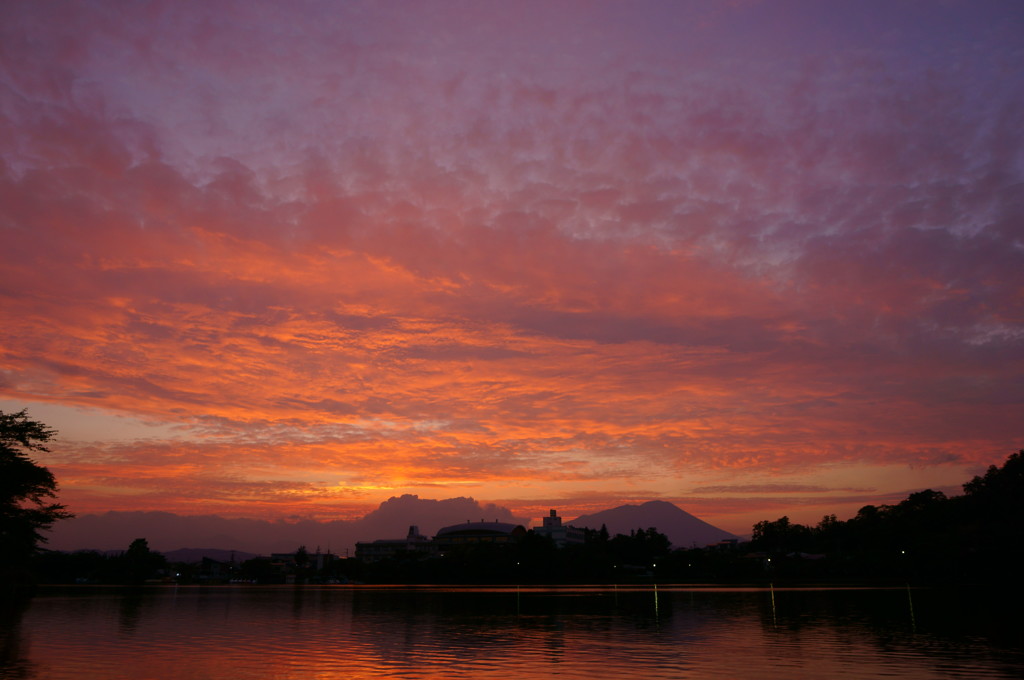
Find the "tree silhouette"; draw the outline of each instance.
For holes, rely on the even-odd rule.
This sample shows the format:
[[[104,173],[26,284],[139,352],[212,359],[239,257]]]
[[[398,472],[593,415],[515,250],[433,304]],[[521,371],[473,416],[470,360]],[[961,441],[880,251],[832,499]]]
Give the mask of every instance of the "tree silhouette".
[[[158,552],[154,552],[149,548],[148,541],[144,538],[139,538],[132,541],[128,549],[121,557],[123,562],[122,569],[122,578],[129,583],[140,583],[149,578],[155,576],[157,571],[166,566],[166,558]]]
[[[1018,568],[1024,558],[1024,449],[1009,456],[1001,467],[990,466],[984,476],[977,476],[963,486],[965,494],[960,499],[959,513],[964,523],[964,547],[978,565],[985,565],[985,571],[991,578],[996,579]]]
[[[649,566],[655,561],[666,556],[670,551],[670,542],[667,536],[658,532],[654,527],[645,530],[641,528],[630,532],[629,536],[618,534],[608,542],[610,554],[617,563],[639,566]]]
[[[56,497],[57,485],[54,477],[47,468],[38,464],[30,458],[30,452],[48,452],[46,445],[57,433],[43,424],[29,419],[25,410],[10,414],[0,412],[0,552],[8,567],[21,569],[45,539],[42,533],[58,520],[73,517],[62,505],[50,501]]]
[[[997,506],[1004,506],[1016,509],[1020,509],[1020,495],[1024,490],[1024,450],[1010,455],[1002,467],[990,466],[984,476],[976,476],[969,482],[962,486],[967,497],[974,499],[982,499]]]
[[[964,495],[949,497],[941,491],[927,489],[913,493],[895,505],[863,506],[854,517],[844,522],[829,514],[815,528],[789,522],[788,517],[755,523],[750,548],[772,554],[774,575],[793,579],[824,578],[852,578],[868,580],[936,583],[1019,584],[1018,568],[1024,561],[1024,450],[1011,455],[1002,466],[991,465],[986,472],[963,485]]]
[[[751,542],[757,548],[775,554],[782,554],[806,549],[807,545],[812,534],[809,528],[799,524],[792,523],[786,515],[773,522],[767,520],[754,524]],[[828,526],[828,521],[823,520],[824,524]]]

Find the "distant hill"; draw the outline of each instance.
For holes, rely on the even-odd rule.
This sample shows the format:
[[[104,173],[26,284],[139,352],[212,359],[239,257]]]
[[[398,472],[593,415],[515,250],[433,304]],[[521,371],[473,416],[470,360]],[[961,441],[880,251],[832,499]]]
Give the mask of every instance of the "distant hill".
[[[351,554],[357,541],[405,537],[411,525],[417,525],[424,535],[432,536],[439,528],[469,520],[484,519],[528,525],[529,519],[514,517],[511,510],[463,497],[440,500],[424,499],[409,494],[385,500],[378,508],[359,519],[326,521],[301,520],[292,522],[223,517],[212,515],[180,515],[156,511],[112,511],[97,515],[87,514],[58,522],[50,533],[48,547],[57,550],[90,549],[124,551],[135,538],[146,538],[150,548],[169,556],[181,547],[215,546],[230,553],[230,549],[251,554],[269,554],[273,552],[293,552],[302,544],[312,553],[318,549],[342,555]]]
[[[723,540],[738,538],[734,534],[718,528],[688,513],[672,503],[664,501],[650,501],[639,505],[626,505],[588,515],[581,516],[566,523],[577,527],[599,529],[604,524],[612,536],[619,533],[627,535],[633,530],[653,527],[668,537],[674,548],[700,547]]]
[[[172,561],[192,561],[192,556],[177,557],[178,549],[213,545],[228,554],[219,559],[209,550],[201,550],[199,557],[228,560],[232,549],[236,550],[236,561],[242,560],[242,555],[293,552],[302,544],[311,552],[329,550],[342,555],[350,554],[357,541],[404,537],[414,523],[424,535],[431,536],[444,526],[480,519],[530,525],[529,519],[515,517],[509,509],[463,497],[441,500],[421,499],[413,494],[390,498],[361,519],[319,522],[311,520],[289,522],[193,515],[185,516],[156,511],[110,512],[99,515],[83,515],[56,523],[50,535],[48,547],[58,550],[90,549],[124,551],[135,538],[146,538],[151,549],[164,553]],[[629,505],[577,518],[572,525],[597,529],[604,523],[611,533],[628,533],[632,529],[654,527],[669,537],[675,547],[701,546],[734,536],[687,513],[669,502],[652,501],[638,506]]]

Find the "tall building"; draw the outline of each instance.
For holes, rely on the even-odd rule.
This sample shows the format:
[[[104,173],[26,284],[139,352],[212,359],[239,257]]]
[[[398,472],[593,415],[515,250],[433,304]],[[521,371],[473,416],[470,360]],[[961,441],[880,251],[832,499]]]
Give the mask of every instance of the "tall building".
[[[562,519],[557,515],[556,510],[551,509],[548,516],[543,518],[541,527],[533,527],[533,531],[537,534],[549,537],[554,541],[557,547],[561,548],[571,544],[583,544],[585,537],[585,533],[583,529],[568,525],[562,525]]]

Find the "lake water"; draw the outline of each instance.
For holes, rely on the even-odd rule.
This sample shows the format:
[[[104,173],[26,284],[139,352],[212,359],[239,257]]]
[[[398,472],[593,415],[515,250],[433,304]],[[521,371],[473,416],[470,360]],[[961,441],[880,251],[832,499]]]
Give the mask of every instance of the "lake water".
[[[86,587],[43,590],[25,606],[4,609],[0,617],[0,679],[137,679],[516,678],[690,678],[1024,678],[1024,637],[1015,604],[982,594],[900,589],[822,589],[651,587],[547,588],[238,587],[157,587],[134,590]]]

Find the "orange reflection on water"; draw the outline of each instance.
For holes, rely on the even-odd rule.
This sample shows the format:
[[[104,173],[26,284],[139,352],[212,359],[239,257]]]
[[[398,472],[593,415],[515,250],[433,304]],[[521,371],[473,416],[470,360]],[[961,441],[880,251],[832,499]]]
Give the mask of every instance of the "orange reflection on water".
[[[136,590],[94,588],[45,591],[21,611],[9,613],[0,661],[0,678],[168,679],[173,678],[502,678],[597,677],[692,678],[731,677],[787,678],[895,676],[921,678],[958,677],[1015,677],[1024,668],[1020,646],[1007,648],[975,629],[968,635],[942,628],[926,592],[916,593],[912,619],[905,590],[808,590],[752,588],[604,587],[565,588],[425,588],[309,587],[164,588]],[[957,614],[958,626],[970,618]]]

